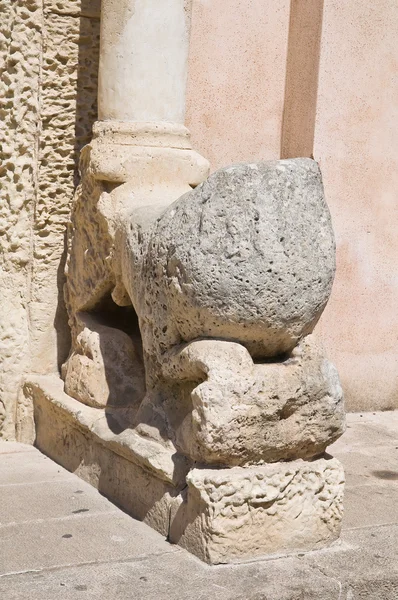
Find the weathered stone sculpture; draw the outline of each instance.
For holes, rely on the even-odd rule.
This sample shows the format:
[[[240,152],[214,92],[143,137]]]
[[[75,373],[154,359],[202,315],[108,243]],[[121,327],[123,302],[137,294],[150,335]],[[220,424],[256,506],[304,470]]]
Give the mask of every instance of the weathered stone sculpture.
[[[19,405],[21,431],[33,435],[39,448],[90,482],[125,509],[210,564],[271,553],[316,549],[339,537],[344,475],[341,465],[324,451],[344,430],[343,398],[337,374],[311,334],[328,300],[335,269],[333,233],[317,164],[309,158],[238,165],[222,169],[208,178],[209,163],[191,148],[188,130],[183,126],[190,13],[190,0],[171,0],[166,3],[123,0],[123,10],[111,0],[102,0],[99,114],[91,142],[81,153],[81,183],[75,195],[69,229],[65,295],[72,335],[72,349],[61,376],[29,377]]]
[[[85,178],[96,180],[88,197],[77,197],[71,232],[67,295],[75,345],[65,369],[65,392],[91,407],[107,406],[123,429],[130,428],[142,446],[151,445],[151,452],[168,453],[183,474],[174,491],[161,499],[165,508],[150,523],[205,560],[215,562],[270,552],[316,548],[338,537],[342,512],[343,472],[339,462],[323,454],[328,444],[336,440],[344,430],[343,400],[338,376],[311,334],[329,298],[335,269],[334,238],[318,165],[309,158],[232,166],[221,170],[173,203],[160,195],[146,206],[138,190],[130,182],[107,192],[103,181],[88,168]],[[130,420],[123,427],[127,408]]]

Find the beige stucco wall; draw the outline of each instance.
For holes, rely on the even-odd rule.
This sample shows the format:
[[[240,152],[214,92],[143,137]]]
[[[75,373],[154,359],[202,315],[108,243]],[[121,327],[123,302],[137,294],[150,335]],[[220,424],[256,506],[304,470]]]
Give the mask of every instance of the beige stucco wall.
[[[191,130],[194,147],[202,153],[211,163],[213,170],[235,162],[279,157],[284,94],[289,17],[289,0],[274,0],[270,2],[262,0],[193,0],[191,42],[187,93],[186,124]]]
[[[327,198],[332,214],[337,241],[337,273],[331,300],[317,330],[340,373],[349,410],[398,409],[398,135],[398,3],[394,0],[378,0],[369,4],[356,0],[300,0],[268,2],[261,0],[217,0],[194,0],[193,27],[187,106],[187,119],[196,145],[211,161],[213,169],[225,164],[241,161],[313,154],[321,164]]]

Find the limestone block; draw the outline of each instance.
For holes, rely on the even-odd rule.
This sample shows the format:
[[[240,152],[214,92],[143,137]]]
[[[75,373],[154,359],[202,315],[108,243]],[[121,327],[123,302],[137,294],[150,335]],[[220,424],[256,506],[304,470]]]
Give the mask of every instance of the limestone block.
[[[163,373],[181,384],[169,393],[175,397],[180,393],[180,407],[186,406],[189,398],[192,408],[176,431],[176,445],[192,459],[201,463],[230,466],[252,463],[309,458],[320,454],[344,432],[345,422],[343,395],[336,369],[326,358],[312,335],[305,337],[287,359],[276,362],[254,363],[246,348],[236,343],[217,340],[198,340],[185,345],[164,358]],[[191,386],[185,385],[190,380]]]
[[[117,407],[110,407],[105,410],[87,406],[65,394],[63,381],[56,375],[42,376],[30,375],[24,385],[19,399],[23,404],[23,413],[27,414],[28,410],[33,411],[36,430],[36,444],[56,460],[73,472],[81,462],[85,462],[84,455],[87,451],[86,465],[91,466],[89,456],[95,445],[105,446],[109,452],[122,457],[140,467],[144,472],[153,476],[155,488],[158,480],[166,482],[179,490],[185,485],[185,478],[189,468],[189,462],[180,454],[176,454],[174,446],[169,440],[162,440],[161,444],[140,435],[132,427],[131,411]],[[149,488],[150,476],[142,491],[141,498],[152,493]],[[85,439],[83,443],[75,443],[74,439],[78,434]],[[102,472],[100,463],[96,471]],[[109,467],[113,468],[112,460]],[[67,431],[72,432],[69,437]]]
[[[231,469],[193,469],[187,476],[188,490],[184,500],[173,516],[170,532],[170,540],[184,547],[205,561],[213,564],[269,554],[318,549],[329,544],[339,536],[343,510],[344,471],[341,464],[335,458],[327,457],[309,462],[298,460],[290,462],[245,468],[235,467]]]
[[[91,143],[90,171],[98,180],[121,183],[129,182],[134,185],[135,192],[145,190],[146,197],[141,200],[141,204],[150,202],[154,186],[162,189],[167,196],[170,188],[178,194],[169,199],[165,207],[175,201],[192,187],[197,186],[205,180],[209,172],[209,162],[192,149],[189,131],[182,125],[175,123],[103,121],[95,123],[93,130],[93,139]]]
[[[86,147],[82,152],[80,162],[82,178],[74,196],[68,231],[68,253],[65,270],[67,282],[65,289],[65,299],[71,321],[74,327],[75,314],[80,310],[86,310],[92,308],[111,290],[114,284],[114,275],[112,269],[112,260],[113,240],[110,228],[110,224],[101,212],[101,198],[106,194],[101,183],[94,178],[89,171],[90,155],[90,148]]]
[[[85,314],[83,330],[77,335],[74,347],[65,367],[65,393],[90,406],[99,407],[118,405],[138,406],[145,394],[145,378],[142,358],[129,335],[119,329],[100,324],[94,319]]]
[[[169,525],[170,498],[177,493],[175,486],[165,477],[164,468],[169,463],[174,467],[169,454],[164,461],[161,453],[151,452],[150,444],[140,443],[126,430],[124,444],[118,435],[114,435],[106,424],[105,416],[100,414],[101,426],[96,433],[92,430],[95,421],[99,419],[98,409],[90,409],[62,394],[62,385],[54,386],[46,384],[42,387],[28,383],[24,393],[33,399],[36,427],[35,445],[48,456],[98,489],[101,493],[138,519],[142,520],[166,537]],[[86,411],[94,411],[93,417]],[[78,406],[71,406],[70,401]],[[129,443],[128,438],[134,442]]]
[[[82,152],[80,162],[82,178],[75,195],[69,227],[68,246],[66,300],[69,314],[72,321],[76,312],[80,310],[91,310],[110,292],[119,305],[132,304],[119,280],[122,244],[115,248],[119,230],[129,229],[130,220],[137,222],[142,214],[151,224],[165,208],[194,185],[199,183],[208,175],[208,163],[191,149],[188,130],[181,125],[148,123],[96,123],[94,127],[94,139]],[[126,260],[129,270],[134,262],[132,253]],[[135,211],[134,220],[125,216]],[[154,220],[148,219],[149,214]]]
[[[149,244],[141,275],[146,278],[147,303],[167,306],[167,314],[155,313],[153,326],[161,346],[173,345],[178,340],[189,341],[203,336],[236,340],[245,345],[253,357],[265,358],[279,355],[292,349],[302,337],[312,331],[329,298],[335,270],[335,245],[329,212],[324,197],[321,176],[317,163],[309,159],[290,160],[238,165],[217,171],[205,182],[170,206],[158,221]]]

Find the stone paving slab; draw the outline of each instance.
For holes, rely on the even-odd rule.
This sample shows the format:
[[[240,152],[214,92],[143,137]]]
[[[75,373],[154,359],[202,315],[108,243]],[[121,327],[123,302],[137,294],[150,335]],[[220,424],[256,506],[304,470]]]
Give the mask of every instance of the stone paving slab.
[[[360,452],[357,449],[344,453],[344,461],[345,475],[348,488],[353,488],[357,486],[370,485],[376,485],[381,488],[385,486],[391,488],[391,482],[398,479],[397,465],[398,459],[398,448],[379,446],[376,454],[373,447],[363,447]]]
[[[10,452],[0,454],[0,486],[21,485],[51,482],[56,481],[74,480],[75,476],[64,469],[59,465],[52,461],[37,450],[33,448],[34,452]],[[8,445],[8,442],[0,442],[0,447],[3,445]]]
[[[398,416],[398,411],[385,411],[387,412],[367,413],[352,413],[347,415],[347,429],[343,436],[330,448],[337,448],[337,452],[343,452],[350,451],[356,448],[371,447],[375,448],[384,447],[398,447]],[[335,454],[336,450],[330,451]]]
[[[35,454],[35,449],[33,446],[25,444],[15,442],[11,442],[3,443],[0,442],[0,454],[11,454],[27,452],[31,452]]]
[[[42,519],[44,506],[46,520],[62,517],[66,518],[85,513],[90,517],[93,512],[97,514],[117,511],[116,507],[109,501],[104,502],[104,498],[98,494],[93,494],[87,492],[86,486],[80,485],[78,480],[68,478],[66,481],[55,480],[51,481],[21,484],[0,487],[1,506],[0,519],[0,525],[26,523]],[[34,494],[32,494],[32,484],[34,488]],[[29,505],[28,514],[26,509]]]
[[[165,555],[159,559],[151,557],[140,561],[110,563],[98,565],[86,565],[69,569],[54,570],[44,573],[28,573],[11,578],[12,587],[7,579],[0,578],[0,597],[4,593],[9,593],[6,600],[21,600],[27,598],[31,600],[87,600],[180,600],[185,599],[208,600],[288,600],[305,598],[305,600],[338,600],[339,584],[328,577],[301,563],[299,559],[290,558],[269,562],[265,570],[263,563],[254,563],[246,565],[209,567],[183,551],[173,555]]]
[[[135,521],[124,513],[115,511],[114,513],[95,512],[90,516],[78,515],[68,518],[50,519],[0,527],[0,574],[42,569],[49,569],[85,563],[131,559],[176,552],[175,547],[169,544],[157,533],[142,523]]]
[[[93,488],[31,448],[9,443],[0,443],[0,600],[131,600],[180,600],[191,597],[203,600],[398,600],[398,412],[348,415],[349,427],[344,437],[331,447],[330,452],[342,461],[347,471],[346,513],[341,541],[326,550],[282,557],[271,557],[241,564],[209,567],[179,548],[169,544],[157,533],[126,515],[105,499]]]
[[[379,526],[398,523],[398,486],[383,486],[374,485],[370,486],[358,486],[354,488],[347,488],[344,497],[344,529],[375,526]]]
[[[342,591],[341,600],[398,600],[398,525],[389,526],[367,527],[343,532],[341,542],[334,547],[325,551],[308,553],[303,558],[306,564],[317,568],[320,573],[339,581]]]

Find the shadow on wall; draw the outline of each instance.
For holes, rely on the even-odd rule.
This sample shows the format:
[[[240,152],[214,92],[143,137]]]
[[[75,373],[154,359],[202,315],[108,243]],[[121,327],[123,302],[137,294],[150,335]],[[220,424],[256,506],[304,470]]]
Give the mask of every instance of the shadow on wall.
[[[79,159],[81,150],[91,139],[92,126],[97,118],[97,92],[100,30],[100,0],[81,0],[80,5],[78,48],[76,88],[75,137],[73,151],[73,161],[75,166],[73,180],[75,189],[79,183],[80,179],[79,168]],[[59,369],[67,357],[71,343],[67,312],[64,299],[65,269],[67,246],[67,235],[65,231],[64,240],[64,249],[57,272],[58,300],[54,324],[57,336],[57,360]]]
[[[281,158],[313,157],[313,151],[315,128],[321,43],[324,0],[291,0],[286,71],[284,102],[281,138]]]
[[[78,167],[80,154],[82,147],[91,141],[92,124],[97,120],[97,98],[100,32],[100,0],[81,0],[81,13],[80,18],[79,41],[76,95],[75,139],[74,156],[76,168],[75,173],[75,187],[79,182],[79,174]]]

